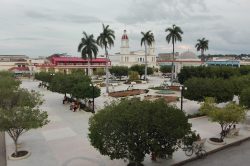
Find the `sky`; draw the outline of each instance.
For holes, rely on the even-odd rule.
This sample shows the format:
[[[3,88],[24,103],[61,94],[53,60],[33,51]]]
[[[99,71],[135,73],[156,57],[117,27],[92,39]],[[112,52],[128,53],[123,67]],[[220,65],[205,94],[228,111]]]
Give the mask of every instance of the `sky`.
[[[199,55],[194,46],[198,42],[196,40],[204,37],[209,40],[209,49],[205,54],[233,54],[250,53],[250,18],[249,14],[250,8],[250,0],[104,0],[21,0],[0,0],[0,55],[11,54],[27,55],[31,57],[48,56],[57,53],[66,53],[73,56],[81,56],[77,51],[78,45],[82,37],[83,30],[88,34],[94,34],[95,39],[99,35],[102,30],[102,24],[109,25],[115,32],[115,45],[109,51],[110,55],[120,51],[121,37],[125,28],[129,38],[131,51],[144,49],[140,45],[141,33],[150,30],[154,33],[155,37],[156,53],[172,52],[172,45],[166,42],[166,34],[165,29],[175,24],[183,30],[182,42],[176,42],[176,51],[181,52],[190,50]],[[105,52],[100,48],[98,53],[101,55]]]

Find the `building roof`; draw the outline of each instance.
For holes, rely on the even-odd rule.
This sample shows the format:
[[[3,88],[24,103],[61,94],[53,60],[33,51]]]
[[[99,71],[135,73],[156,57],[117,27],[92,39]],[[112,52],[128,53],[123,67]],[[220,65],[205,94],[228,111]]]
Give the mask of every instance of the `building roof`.
[[[190,51],[188,51],[181,53],[178,57],[178,59],[200,59],[195,55],[196,54]]]
[[[88,59],[84,59],[79,57],[52,57],[51,59],[52,63],[61,62],[88,62]],[[106,62],[106,58],[94,58],[89,62],[94,62],[92,63],[98,62],[96,63]]]
[[[126,33],[126,30],[124,30],[124,34],[122,35],[122,39],[128,39],[128,37]]]

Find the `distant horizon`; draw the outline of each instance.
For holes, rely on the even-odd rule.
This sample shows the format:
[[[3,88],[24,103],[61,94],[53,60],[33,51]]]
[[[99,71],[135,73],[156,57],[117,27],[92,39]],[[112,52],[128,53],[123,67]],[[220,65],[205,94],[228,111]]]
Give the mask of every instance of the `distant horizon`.
[[[82,32],[85,31],[89,34],[93,34],[95,38],[99,35],[102,30],[102,23],[109,25],[115,32],[115,44],[109,52],[113,54],[120,51],[120,42],[123,30],[127,30],[128,37],[130,41],[131,50],[144,50],[140,45],[141,33],[150,30],[154,33],[156,42],[156,53],[167,52],[172,52],[172,45],[167,43],[165,39],[166,35],[165,29],[175,24],[183,29],[183,42],[176,42],[176,51],[183,52],[188,50],[192,51],[197,55],[201,54],[195,50],[196,40],[204,37],[209,40],[209,50],[205,54],[250,54],[250,42],[249,38],[250,34],[250,18],[246,16],[249,14],[250,6],[250,1],[246,0],[185,0],[129,0],[125,1],[119,0],[110,0],[106,1],[98,0],[88,0],[84,1],[78,0],[71,1],[63,0],[42,0],[26,0],[22,1],[18,0],[5,1],[0,1],[0,54],[24,54],[31,57],[46,56],[59,52],[77,56],[81,56],[77,51],[77,47],[82,37]],[[104,54],[104,50],[99,48],[99,54]]]

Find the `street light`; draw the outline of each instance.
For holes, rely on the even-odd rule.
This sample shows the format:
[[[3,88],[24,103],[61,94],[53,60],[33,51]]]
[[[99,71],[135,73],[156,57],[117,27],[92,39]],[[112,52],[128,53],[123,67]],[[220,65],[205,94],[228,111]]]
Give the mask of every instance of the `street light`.
[[[92,110],[93,108],[92,113],[95,113],[94,104],[94,91],[95,85],[92,84],[94,83],[90,83],[90,86],[92,86],[92,97],[93,99],[92,106],[93,107]]]
[[[181,111],[183,111],[183,94],[184,90],[187,90],[187,87],[181,86],[180,85],[181,97]]]

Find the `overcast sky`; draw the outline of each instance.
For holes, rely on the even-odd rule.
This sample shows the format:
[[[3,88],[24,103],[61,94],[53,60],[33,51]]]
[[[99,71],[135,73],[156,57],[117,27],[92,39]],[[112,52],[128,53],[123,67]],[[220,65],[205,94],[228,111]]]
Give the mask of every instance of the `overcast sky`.
[[[116,35],[115,46],[111,49],[110,53],[119,52],[120,46],[120,40],[124,29],[127,30],[130,41],[131,50],[139,50],[143,48],[140,45],[141,31],[145,31],[152,30],[155,36],[157,53],[166,52],[171,52],[172,46],[166,43],[165,39],[166,35],[165,29],[173,24],[181,27],[184,32],[182,42],[176,45],[177,51],[181,52],[189,50],[193,51],[197,54],[194,46],[198,38],[206,37],[209,41],[209,50],[205,53],[210,54],[220,53],[225,54],[229,53],[233,54],[246,53],[250,53],[250,0],[0,0],[0,54],[24,54],[31,57],[44,56],[48,56],[54,53],[65,53],[75,56],[81,56],[77,51],[77,47],[84,31],[97,37],[100,33],[102,29],[102,23],[110,25],[110,28],[114,30]],[[103,54],[104,51],[100,49],[99,54]]]

